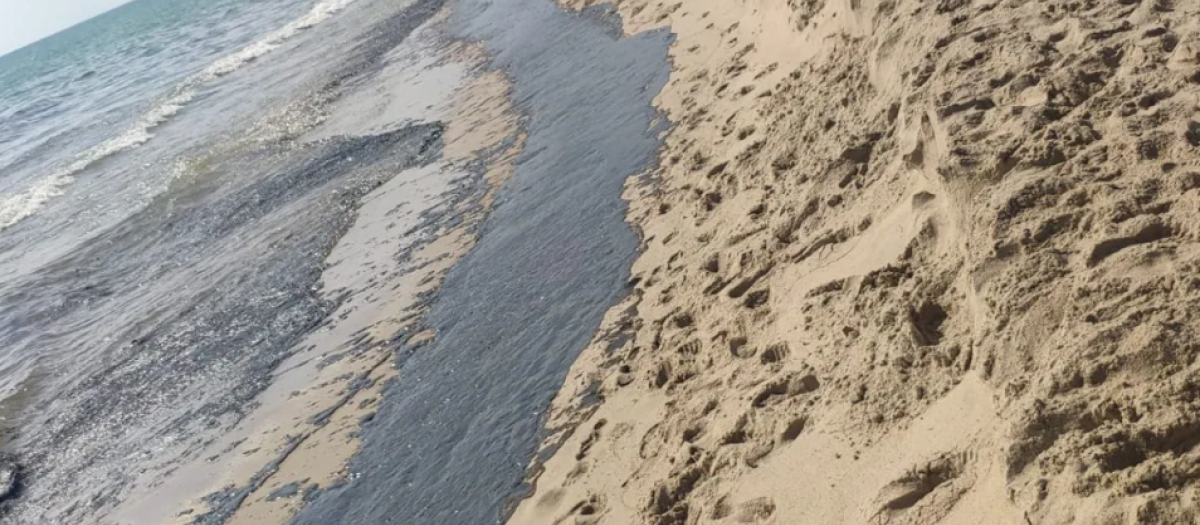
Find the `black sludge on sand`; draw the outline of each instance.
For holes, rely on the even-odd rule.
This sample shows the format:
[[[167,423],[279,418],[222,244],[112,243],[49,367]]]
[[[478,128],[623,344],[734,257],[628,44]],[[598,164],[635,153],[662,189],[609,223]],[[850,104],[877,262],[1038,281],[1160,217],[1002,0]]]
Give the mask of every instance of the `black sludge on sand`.
[[[0,400],[0,445],[19,454],[15,458],[0,453],[0,524],[97,523],[140,489],[174,474],[176,467],[238,423],[249,412],[281,362],[295,353],[297,343],[326,322],[346,297],[338,290],[316,290],[330,251],[354,223],[362,198],[407,168],[434,162],[441,153],[441,123],[420,124],[380,133],[364,128],[356,134],[317,140],[303,139],[321,120],[312,117],[363,86],[389,64],[390,54],[419,26],[440,9],[443,0],[420,0],[408,6],[389,0],[362,1],[329,22],[306,30],[284,49],[224,78],[229,83],[202,94],[142,147],[112,156],[81,177],[64,198],[83,190],[92,179],[139,171],[119,169],[137,159],[152,180],[171,181],[131,207],[130,212],[31,272],[0,279],[0,367],[8,374],[12,354],[36,366],[21,395]],[[230,487],[211,497],[212,510],[194,521],[221,524],[253,487]],[[0,259],[24,248],[7,229],[0,238]],[[179,130],[187,138],[181,151],[167,146]],[[265,96],[252,105],[241,98],[260,87]],[[116,207],[126,201],[107,202],[104,194],[87,200]],[[104,186],[137,185],[117,177]],[[310,65],[300,74],[288,66],[303,61]],[[263,82],[283,71],[284,81]]]
[[[320,324],[338,305],[315,292],[327,254],[354,221],[361,198],[406,167],[422,165],[436,159],[441,150],[442,124],[424,124],[374,136],[340,138],[284,152],[274,148],[213,162],[213,180],[183,184],[54,265],[47,266],[14,292],[21,295],[51,297],[54,301],[27,301],[23,319],[38,326],[72,326],[90,321],[92,312],[103,308],[111,316],[99,343],[113,342],[88,358],[103,359],[104,367],[56,393],[53,416],[29,423],[25,431],[37,441],[26,447],[23,458],[32,479],[24,497],[0,507],[0,521],[23,523],[83,523],[113,502],[89,482],[128,474],[129,457],[137,457],[149,442],[169,442],[199,448],[210,432],[251,402],[274,370],[303,336]],[[13,471],[11,494],[20,486],[19,472],[0,457],[0,489],[5,488],[5,471]],[[252,176],[236,177],[244,165],[260,168]]]
[[[294,521],[301,524],[357,523],[450,524],[479,525],[504,520],[503,503],[526,493],[522,475],[536,448],[541,417],[571,365],[599,325],[605,311],[623,296],[637,239],[624,220],[626,205],[620,198],[624,180],[653,165],[660,142],[651,101],[667,80],[669,33],[653,32],[622,39],[616,16],[602,12],[567,13],[546,0],[455,0],[449,27],[457,36],[486,43],[495,65],[511,75],[514,100],[524,114],[528,140],[512,179],[503,190],[475,248],[450,272],[425,322],[440,334],[433,343],[401,359],[401,378],[389,386],[377,416],[363,431],[363,449],[351,463],[352,479],[319,494]]]

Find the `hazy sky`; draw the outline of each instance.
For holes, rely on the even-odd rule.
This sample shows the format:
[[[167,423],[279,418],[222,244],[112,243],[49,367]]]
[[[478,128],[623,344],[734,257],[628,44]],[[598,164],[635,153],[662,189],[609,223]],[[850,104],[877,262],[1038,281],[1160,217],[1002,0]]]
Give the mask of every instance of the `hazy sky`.
[[[131,0],[0,0],[0,56],[114,8]]]

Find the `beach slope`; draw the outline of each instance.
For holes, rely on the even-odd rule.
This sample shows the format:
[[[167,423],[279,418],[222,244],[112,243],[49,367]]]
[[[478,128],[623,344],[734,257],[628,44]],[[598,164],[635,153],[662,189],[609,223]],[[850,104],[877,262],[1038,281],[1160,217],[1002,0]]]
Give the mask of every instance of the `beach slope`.
[[[666,26],[676,37],[670,52],[675,69],[655,103],[672,122],[656,173],[627,184],[628,219],[642,234],[629,297],[611,310],[593,342],[573,368],[549,418],[548,460],[532,469],[535,491],[516,510],[509,523],[760,523],[805,524],[854,523],[1194,523],[1200,466],[1200,345],[1200,243],[1200,4],[1167,0],[748,0],[737,2],[628,0],[615,4],[629,34]]]

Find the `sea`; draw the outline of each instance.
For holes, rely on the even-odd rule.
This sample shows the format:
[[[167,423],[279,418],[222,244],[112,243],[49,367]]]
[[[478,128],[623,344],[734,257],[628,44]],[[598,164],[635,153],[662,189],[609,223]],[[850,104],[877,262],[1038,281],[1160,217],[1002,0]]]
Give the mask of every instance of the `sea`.
[[[326,349],[301,346],[315,333],[337,324],[342,307],[375,288],[325,289],[334,248],[351,242],[378,243],[381,235],[349,236],[365,204],[402,179],[441,168],[449,121],[436,111],[386,111],[399,99],[415,107],[443,97],[472,76],[496,71],[507,79],[520,130],[504,144],[522,144],[511,177],[485,202],[487,154],[446,174],[441,207],[421,214],[426,242],[463,220],[460,214],[482,214],[471,250],[447,272],[442,287],[425,295],[415,326],[385,343],[400,374],[389,382],[342,480],[309,492],[285,520],[296,523],[500,523],[508,503],[526,493],[545,411],[574,359],[594,336],[604,312],[624,296],[639,239],[624,221],[623,184],[652,171],[668,122],[651,107],[669,72],[667,32],[624,35],[618,18],[605,6],[574,14],[542,0],[138,0],[0,58],[0,462],[0,513],[0,523],[152,523],[120,512],[168,480],[255,411],[283,365],[303,351],[325,355],[353,341],[335,341]],[[412,80],[437,75],[415,54],[437,54],[443,62],[469,44],[485,57],[433,88]],[[208,513],[173,515],[175,522],[225,523],[241,501],[225,499]],[[370,264],[380,276],[405,272],[414,247],[406,245]],[[417,351],[405,345],[404,335],[425,329],[438,337]],[[405,43],[419,30],[429,42],[420,47]]]

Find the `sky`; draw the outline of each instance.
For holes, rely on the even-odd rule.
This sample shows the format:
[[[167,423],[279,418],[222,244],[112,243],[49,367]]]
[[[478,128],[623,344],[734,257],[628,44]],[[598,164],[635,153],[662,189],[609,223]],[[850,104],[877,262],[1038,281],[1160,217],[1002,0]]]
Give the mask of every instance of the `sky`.
[[[126,3],[131,0],[0,0],[0,55],[6,54]]]

